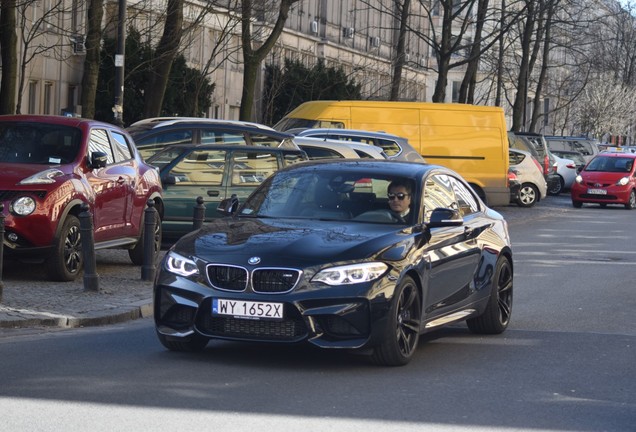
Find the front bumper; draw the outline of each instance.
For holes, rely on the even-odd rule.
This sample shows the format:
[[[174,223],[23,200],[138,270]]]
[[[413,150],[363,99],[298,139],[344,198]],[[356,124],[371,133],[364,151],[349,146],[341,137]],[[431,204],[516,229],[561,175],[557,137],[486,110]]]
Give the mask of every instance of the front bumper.
[[[204,284],[163,272],[158,277],[154,293],[155,321],[157,332],[173,339],[183,338],[196,334],[211,338],[247,341],[290,343],[308,342],[323,348],[338,348],[355,349],[375,345],[385,325],[395,284],[385,277],[371,283],[364,283],[342,287],[315,287],[304,281],[290,293],[269,295],[247,292],[230,292],[218,290]],[[258,319],[212,314],[212,298],[283,303],[283,319]]]
[[[571,189],[571,197],[573,201],[577,201],[585,203],[597,203],[620,204],[627,204],[629,201],[632,189],[631,185],[619,186],[614,185],[600,188],[592,188],[585,185],[574,183]],[[590,191],[595,189],[604,190],[605,194],[590,193]]]

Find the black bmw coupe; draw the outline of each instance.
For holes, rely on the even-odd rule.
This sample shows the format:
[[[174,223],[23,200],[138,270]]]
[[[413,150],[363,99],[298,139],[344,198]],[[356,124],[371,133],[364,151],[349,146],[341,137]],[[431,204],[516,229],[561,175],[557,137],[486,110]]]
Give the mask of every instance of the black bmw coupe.
[[[509,325],[513,295],[513,259],[507,224],[500,214],[486,206],[458,174],[440,166],[405,162],[365,160],[303,162],[275,173],[242,203],[226,198],[218,209],[228,214],[183,237],[167,252],[156,277],[154,292],[154,316],[158,338],[167,349],[182,351],[202,350],[210,339],[295,343],[307,342],[323,348],[365,350],[381,365],[404,365],[412,359],[420,334],[449,323],[464,321],[473,333],[500,334]]]

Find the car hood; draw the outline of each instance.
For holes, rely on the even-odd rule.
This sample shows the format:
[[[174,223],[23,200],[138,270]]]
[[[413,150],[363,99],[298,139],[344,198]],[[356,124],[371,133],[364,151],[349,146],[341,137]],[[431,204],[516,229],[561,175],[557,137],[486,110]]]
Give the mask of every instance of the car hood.
[[[587,182],[610,183],[614,183],[621,179],[621,178],[629,176],[629,173],[621,172],[601,172],[587,171],[583,171],[581,174],[583,179]]]
[[[331,262],[341,262],[376,258],[385,261],[402,260],[414,243],[414,235],[411,229],[387,225],[364,223],[346,223],[331,221],[281,219],[241,219],[223,218],[207,224],[202,228],[183,237],[175,246],[175,251],[186,256],[197,256],[207,261],[231,263],[238,265],[247,265],[250,257],[260,257],[260,266],[308,266]]]
[[[51,168],[59,169],[64,172],[66,171],[59,166],[55,166],[40,164],[9,163],[8,163],[0,163],[0,171],[2,174],[0,177],[0,187],[4,188],[16,186],[21,181],[31,176]],[[34,188],[33,184],[30,186],[26,185],[30,188]]]

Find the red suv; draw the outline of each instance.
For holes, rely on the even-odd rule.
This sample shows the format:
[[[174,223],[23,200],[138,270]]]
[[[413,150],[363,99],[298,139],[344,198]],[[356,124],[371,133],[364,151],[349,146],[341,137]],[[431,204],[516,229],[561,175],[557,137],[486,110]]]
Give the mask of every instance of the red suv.
[[[603,207],[609,204],[621,204],[630,210],[636,208],[636,154],[615,152],[603,152],[598,154],[580,171],[571,187],[571,197],[573,206],[579,208],[585,203],[596,203]]]
[[[54,280],[67,281],[75,279],[82,268],[82,258],[79,214],[83,203],[87,203],[93,217],[95,249],[110,248],[127,248],[133,264],[141,265],[143,261],[143,219],[148,200],[153,200],[161,217],[163,209],[162,189],[157,170],[143,161],[126,131],[113,125],[92,120],[57,116],[17,116],[0,116],[0,202],[4,203],[5,224],[4,251],[7,258],[26,259],[40,258],[45,260],[48,276]],[[161,224],[159,220],[155,229],[155,246],[159,247],[161,239]]]

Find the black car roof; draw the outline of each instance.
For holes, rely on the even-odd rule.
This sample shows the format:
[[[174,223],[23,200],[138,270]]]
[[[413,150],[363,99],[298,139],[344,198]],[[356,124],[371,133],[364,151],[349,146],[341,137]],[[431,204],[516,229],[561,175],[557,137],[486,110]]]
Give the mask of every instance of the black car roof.
[[[441,169],[451,173],[453,171],[441,166],[415,162],[389,160],[369,159],[343,159],[341,160],[317,160],[309,161],[287,167],[285,170],[307,170],[316,169],[321,167],[331,169],[345,169],[348,171],[358,171],[362,173],[372,171],[376,174],[405,177],[417,176],[422,175],[434,169]]]

